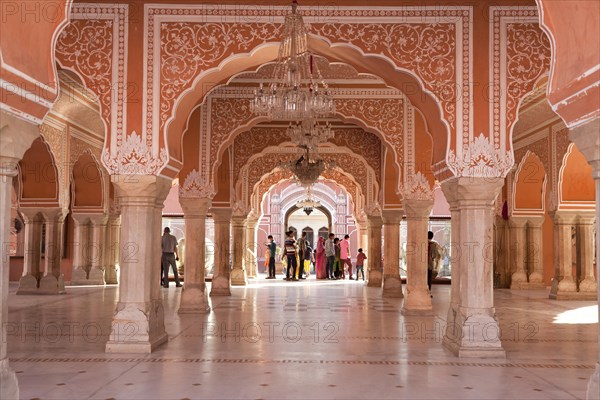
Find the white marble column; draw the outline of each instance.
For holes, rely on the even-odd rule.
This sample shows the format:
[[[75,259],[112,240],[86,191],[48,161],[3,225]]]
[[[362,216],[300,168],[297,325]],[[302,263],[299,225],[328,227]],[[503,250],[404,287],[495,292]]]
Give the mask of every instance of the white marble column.
[[[450,179],[441,186],[447,196],[455,199],[459,217],[458,231],[452,230],[453,237],[453,260],[459,259],[460,287],[459,300],[453,323],[454,336],[445,338],[444,345],[459,357],[504,358],[505,353],[500,340],[499,326],[495,316],[493,297],[493,234],[494,202],[504,183],[503,179],[461,177]],[[455,273],[453,264],[453,282]]]
[[[572,272],[573,264],[572,251],[573,247],[572,242],[572,229],[576,216],[575,212],[559,211],[555,211],[552,216],[554,224],[554,260],[555,274],[553,279],[549,297],[552,299],[564,298],[568,298],[571,293],[576,293],[577,289],[575,280]]]
[[[245,251],[244,229],[245,217],[241,216],[237,216],[233,215],[231,219],[232,233],[232,262],[231,281],[231,285],[236,286],[243,286],[247,285],[246,269],[244,267],[244,249]]]
[[[62,294],[66,293],[64,285],[64,276],[61,271],[60,267],[62,252],[62,248],[63,244],[61,240],[64,227],[64,221],[66,214],[63,209],[57,208],[55,209],[45,209],[42,211],[45,221],[46,230],[45,243],[45,257],[44,255],[45,265],[44,276],[41,278],[38,292],[41,294]]]
[[[247,278],[256,278],[258,274],[257,261],[257,255],[256,230],[258,219],[255,217],[248,216],[246,220],[245,226],[245,230],[244,251],[245,269],[247,273]]]
[[[106,231],[108,219],[108,215],[104,214],[90,216],[92,233],[91,238],[91,242],[89,248],[91,252],[91,266],[88,277],[88,285],[105,285],[104,270],[105,267],[104,262],[104,247],[108,245],[104,240],[106,236]]]
[[[1,246],[0,255],[0,377],[0,399],[19,399],[19,387],[16,375],[10,367],[7,352],[8,293],[9,289],[9,271],[10,267],[9,246],[7,245],[10,241],[11,199],[13,188],[13,179],[17,174],[17,164],[31,144],[39,135],[38,127],[0,109],[0,239]],[[39,264],[39,251],[37,260]]]
[[[591,213],[587,213],[585,214],[580,214],[577,221],[578,259],[580,264],[581,276],[581,280],[579,284],[579,291],[583,293],[589,293],[595,296],[597,292],[597,284],[594,272],[594,256],[595,252],[594,243],[594,232],[595,216]]]
[[[0,243],[2,243],[1,258],[0,283],[0,296],[1,300],[0,311],[1,318],[0,323],[0,398],[5,399],[15,399],[19,398],[18,382],[15,374],[9,366],[9,362],[7,352],[7,337],[8,307],[8,297],[9,271],[10,265],[9,246],[4,244],[9,243],[10,233],[11,209],[11,197],[13,189],[12,182],[17,173],[16,165],[18,160],[5,158],[0,155]]]
[[[160,215],[163,203],[171,187],[171,180],[162,177],[146,175],[125,176],[115,175],[110,177],[115,186],[121,207],[121,246],[120,253],[121,281],[119,287],[119,299],[112,323],[112,330],[106,346],[106,353],[149,353],[161,344],[167,341],[167,336],[164,326],[162,299],[160,289],[160,236],[161,232]]]
[[[596,253],[596,274],[600,277],[600,118],[597,118],[592,121],[582,124],[569,130],[569,139],[576,144],[578,148],[585,156],[588,162],[592,167],[592,175],[595,181],[595,201],[596,207],[595,211]],[[588,383],[586,399],[596,399],[600,398],[600,345],[597,351],[597,356],[598,362],[594,373]],[[597,299],[600,299],[600,287],[597,286]],[[598,333],[598,342],[600,342],[600,330]]]
[[[526,253],[526,258],[530,267],[529,270],[529,289],[541,289],[546,288],[543,279],[543,226],[545,219],[544,215],[537,217],[530,217],[528,220],[528,235]]]
[[[16,375],[10,367],[7,352],[8,299],[9,285],[10,255],[10,237],[11,215],[11,200],[13,189],[13,179],[17,174],[17,159],[5,157],[0,152],[0,242],[2,247],[0,257],[1,268],[0,273],[0,298],[1,302],[0,309],[0,398],[5,399],[19,399],[19,389]],[[37,286],[37,280],[32,276],[32,283]],[[26,221],[26,229],[28,224]]]
[[[87,285],[88,271],[87,265],[88,263],[88,240],[89,236],[88,233],[89,219],[87,215],[72,213],[72,218],[74,222],[73,261],[72,272],[70,284],[73,285]]]
[[[382,297],[394,297],[401,298],[403,297],[401,277],[400,276],[400,222],[403,217],[403,210],[383,210],[382,214],[384,227],[384,263],[383,286]]]
[[[382,218],[379,216],[367,216],[368,234],[368,241],[369,245],[366,262],[367,264],[366,268],[368,272],[367,275],[367,286],[372,287],[381,287],[382,285],[381,261],[382,257],[381,251],[382,247]]]
[[[443,341],[443,346],[447,348],[452,349],[457,346],[462,330],[456,323],[460,305],[460,291],[461,293],[460,279],[461,263],[459,239],[460,227],[460,213],[458,203],[457,185],[452,182],[446,182],[440,184],[445,197],[449,204],[449,208],[451,215],[451,236],[449,245],[451,274],[451,282],[450,303],[447,314],[445,331]]]
[[[495,217],[495,246],[494,269],[494,273],[500,274],[499,281],[500,288],[505,288],[510,286],[509,284],[511,276],[511,268],[512,264],[510,260],[510,233],[507,221],[497,214]]]
[[[121,219],[119,214],[111,214],[108,219],[106,232],[107,244],[105,247],[105,278],[106,284],[118,284],[118,277],[117,268],[119,261],[119,250],[120,244],[119,240]]]
[[[527,247],[526,232],[527,226],[527,218],[523,217],[511,217],[509,220],[510,242],[510,247],[511,261],[515,269],[511,276],[511,289],[527,289],[528,285],[527,274],[525,262],[525,251]]]
[[[208,313],[210,309],[206,291],[205,276],[205,252],[206,230],[206,219],[211,200],[207,198],[188,198],[180,197],[179,201],[184,212],[185,228],[185,274],[184,285],[180,300],[178,313]]]
[[[38,282],[40,278],[40,261],[41,253],[40,249],[43,218],[38,208],[29,208],[21,207],[20,211],[24,219],[25,225],[25,233],[23,274],[20,279],[17,294],[33,294],[37,293],[38,286]]]
[[[232,208],[211,208],[211,213],[214,220],[214,241],[215,245],[214,264],[214,272],[211,287],[210,296],[231,296],[230,283],[230,229]]]
[[[427,283],[427,271],[428,265],[427,261],[428,249],[428,223],[430,214],[433,207],[433,200],[426,200],[404,199],[404,206],[407,222],[407,248],[406,252],[407,260],[407,275],[406,294],[402,310],[402,313],[406,315],[427,315],[432,313],[432,303]]]
[[[363,221],[357,221],[358,239],[359,241],[357,249],[359,248],[363,248],[364,253],[368,250],[368,228],[367,221],[365,220]]]

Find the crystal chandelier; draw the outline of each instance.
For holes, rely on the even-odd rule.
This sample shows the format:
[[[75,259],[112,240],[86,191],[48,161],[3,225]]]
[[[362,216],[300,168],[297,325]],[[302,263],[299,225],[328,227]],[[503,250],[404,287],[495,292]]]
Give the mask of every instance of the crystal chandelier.
[[[314,149],[318,146],[318,144],[326,142],[332,138],[333,138],[334,134],[328,121],[324,125],[318,124],[315,120],[307,119],[300,123],[292,124],[291,122],[287,130],[287,135],[290,137],[291,141],[297,144],[301,147],[306,147]]]
[[[319,177],[326,169],[335,168],[335,163],[330,161],[326,161],[319,158],[316,159],[310,155],[310,147],[304,147],[305,153],[297,160],[288,162],[281,164],[281,167],[290,170],[294,175],[297,183],[305,187],[309,187],[317,181]]]
[[[251,107],[252,112],[257,115],[266,116],[271,120],[277,120],[300,121],[333,115],[335,111],[334,101],[327,85],[323,79],[311,53],[308,49],[308,35],[302,16],[297,10],[297,1],[293,0],[291,5],[292,11],[285,18],[283,30],[283,36],[273,74],[269,81],[268,88],[264,88],[262,82],[258,91],[255,91]]]
[[[296,205],[297,208],[302,208],[306,215],[310,215],[312,212],[314,208],[318,208],[322,205],[321,204],[320,202],[312,199],[312,192],[310,188],[309,186],[307,189],[307,195],[306,199],[297,202]]]

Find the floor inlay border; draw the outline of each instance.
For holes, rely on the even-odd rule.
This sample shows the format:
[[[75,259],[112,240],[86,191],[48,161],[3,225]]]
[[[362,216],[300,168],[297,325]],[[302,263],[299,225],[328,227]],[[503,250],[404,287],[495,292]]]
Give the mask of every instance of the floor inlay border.
[[[328,364],[351,365],[396,365],[419,366],[445,366],[468,367],[537,368],[564,369],[582,369],[591,370],[595,369],[595,365],[577,364],[544,364],[540,363],[482,362],[448,361],[415,361],[373,360],[301,360],[283,359],[279,360],[275,359],[266,360],[256,359],[214,359],[192,358],[54,358],[44,358],[25,357],[21,358],[10,358],[10,363],[25,363],[29,362],[34,363],[54,362],[65,363],[128,363],[132,362],[137,363],[212,363],[219,364],[223,363],[244,364]]]

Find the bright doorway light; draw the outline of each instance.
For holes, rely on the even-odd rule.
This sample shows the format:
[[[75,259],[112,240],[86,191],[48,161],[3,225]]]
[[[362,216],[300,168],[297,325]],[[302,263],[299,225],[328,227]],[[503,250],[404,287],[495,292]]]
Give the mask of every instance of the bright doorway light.
[[[598,305],[582,307],[560,313],[555,316],[553,323],[558,324],[591,324],[598,323]]]

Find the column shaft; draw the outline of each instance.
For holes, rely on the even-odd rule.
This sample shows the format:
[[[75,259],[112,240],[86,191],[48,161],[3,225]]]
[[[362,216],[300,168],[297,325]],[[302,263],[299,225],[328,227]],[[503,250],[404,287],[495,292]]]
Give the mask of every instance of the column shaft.
[[[245,250],[244,243],[245,245],[244,234],[244,224],[245,218],[240,216],[234,216],[231,218],[232,234],[232,263],[231,284],[234,286],[243,286],[247,285],[246,271],[244,267],[244,254]]]
[[[574,222],[575,214],[561,211],[556,211],[553,216],[554,226],[555,272],[549,297],[552,299],[556,299],[560,297],[566,296],[577,291],[576,283],[573,277],[572,270],[573,266],[572,251],[573,247],[572,242],[572,229]]]
[[[527,273],[525,269],[525,252],[527,247],[526,234],[526,229],[527,219],[519,217],[512,217],[509,221],[510,237],[511,247],[510,245],[511,260],[515,270],[514,271],[511,276],[511,289],[528,289]]]
[[[91,266],[88,277],[88,284],[93,285],[105,285],[104,270],[104,248],[107,244],[105,241],[108,216],[103,214],[97,215],[90,218],[92,226],[92,235],[91,245],[88,247],[91,252]]]
[[[500,341],[499,328],[493,305],[493,220],[494,216],[493,205],[504,182],[501,178],[496,179],[459,177],[450,179],[442,186],[456,204],[459,219],[458,232],[453,230],[453,235],[458,236],[452,241],[457,245],[453,250],[453,259],[458,258],[460,263],[459,271],[460,275],[459,285],[460,290],[457,309],[454,315],[453,328],[446,330],[444,345],[460,357],[484,357],[505,358],[505,353]],[[455,273],[455,265],[453,265],[453,282]]]
[[[52,209],[48,210],[44,210],[43,214],[46,222],[45,253],[45,269],[44,276],[40,279],[39,292],[45,294],[66,294],[64,286],[64,277],[60,269],[60,264],[62,252],[62,245],[61,238],[63,237],[62,233],[64,226],[64,221],[65,213],[60,209]]]
[[[383,210],[384,236],[385,240],[384,242],[385,252],[384,261],[383,288],[382,297],[396,297],[401,298],[403,297],[401,277],[400,276],[400,222],[404,213],[399,210]]]
[[[368,239],[369,247],[366,260],[368,273],[367,276],[368,281],[366,286],[373,287],[381,287],[382,285],[381,261],[382,257],[381,251],[382,247],[382,218],[378,216],[368,216]]]
[[[231,296],[230,285],[230,238],[231,208],[212,208],[211,211],[214,221],[214,228],[215,232],[214,237],[215,248],[214,261],[214,272],[212,282],[210,296]]]
[[[545,217],[541,216],[542,217],[529,218],[528,231],[528,240],[526,256],[530,267],[529,282],[529,289],[542,289],[546,287],[543,281],[543,230],[542,230]]]
[[[71,285],[83,285],[87,284],[87,279],[88,273],[86,270],[86,263],[87,235],[88,231],[87,226],[89,219],[85,216],[73,213],[72,217],[74,224],[73,253],[74,253],[71,280]]]
[[[456,321],[460,318],[456,317],[459,314],[461,285],[460,284],[461,273],[460,240],[460,211],[458,203],[457,185],[453,182],[446,182],[441,185],[444,194],[449,204],[449,208],[451,215],[451,235],[449,249],[450,254],[451,278],[451,284],[450,303],[447,314],[446,325],[443,341],[443,345],[450,349],[457,349],[458,340],[463,331]]]
[[[433,205],[433,200],[419,200],[405,199],[404,205],[407,221],[407,248],[406,252],[407,260],[407,277],[406,294],[402,310],[402,313],[406,315],[423,314],[430,314],[432,311],[432,305],[430,293],[427,285],[428,263],[428,224],[429,218]]]
[[[581,277],[580,275],[579,291],[589,293],[596,295],[597,289],[597,284],[594,272],[594,255],[595,251],[594,244],[594,215],[589,216],[580,216],[577,225],[578,234],[577,238],[578,242],[578,261],[580,261]]]
[[[119,288],[119,299],[113,319],[111,333],[105,349],[110,353],[148,353],[167,340],[167,335],[164,328],[162,301],[160,294],[160,236],[161,226],[160,221],[162,205],[171,186],[170,180],[155,176],[138,175],[133,179],[126,179],[122,176],[115,175],[111,177],[121,204],[121,250],[120,254],[121,280]]]
[[[105,247],[105,278],[106,284],[118,284],[118,275],[117,271],[119,243],[120,223],[120,215],[114,214],[109,216],[106,232],[107,244]]]
[[[36,294],[40,277],[40,247],[42,223],[41,216],[38,209],[21,208],[20,210],[25,220],[25,244],[23,274],[19,282],[19,286],[17,290],[17,294]]]
[[[7,353],[8,300],[9,286],[9,273],[10,265],[9,246],[3,244],[10,242],[11,201],[13,177],[17,174],[16,164],[17,160],[8,160],[0,156],[0,241],[3,245],[0,251],[0,302],[0,383],[0,398],[5,399],[19,399],[19,393],[18,381],[14,372],[9,366],[9,361]],[[34,277],[35,285],[37,281]]]
[[[206,230],[206,217],[211,200],[207,198],[180,198],[180,203],[184,211],[185,229],[185,276],[184,285],[180,301],[178,313],[205,313],[210,311],[206,290],[205,277],[205,252]]]
[[[248,218],[246,222],[245,229],[245,242],[244,249],[245,267],[247,274],[249,278],[256,278],[258,274],[257,261],[256,227],[258,220],[254,218]]]

